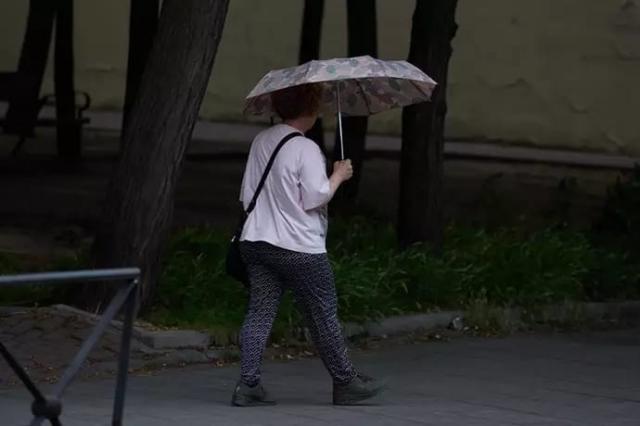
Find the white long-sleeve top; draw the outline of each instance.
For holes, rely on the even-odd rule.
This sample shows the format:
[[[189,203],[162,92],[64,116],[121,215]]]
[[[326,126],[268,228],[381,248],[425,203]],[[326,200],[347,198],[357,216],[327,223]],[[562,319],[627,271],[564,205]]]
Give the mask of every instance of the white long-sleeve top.
[[[263,241],[278,247],[298,252],[315,254],[326,253],[327,214],[327,205],[331,197],[330,184],[327,176],[325,159],[320,149],[314,141],[302,136],[297,136],[288,141],[279,152],[257,201],[256,208],[249,214],[240,241]],[[246,209],[251,201],[268,161],[280,141],[288,134],[297,130],[285,124],[278,124],[259,133],[252,143],[242,183],[240,199]]]

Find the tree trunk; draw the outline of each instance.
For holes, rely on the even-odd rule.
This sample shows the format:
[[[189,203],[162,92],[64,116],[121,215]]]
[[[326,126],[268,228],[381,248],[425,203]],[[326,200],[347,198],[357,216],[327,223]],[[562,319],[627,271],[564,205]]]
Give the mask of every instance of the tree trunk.
[[[36,123],[39,109],[39,98],[50,47],[56,9],[56,4],[50,0],[30,0],[27,24],[19,61],[16,80],[7,111],[5,124],[4,128],[5,132],[18,134],[22,136],[30,136]]]
[[[377,35],[376,0],[347,0],[347,9],[348,56],[354,56],[369,55],[377,58]],[[368,117],[343,117],[343,134],[345,157],[351,159],[354,167],[354,177],[346,183],[341,189],[339,199],[352,201],[356,198],[362,173],[368,123]],[[339,135],[336,131],[334,154],[334,160],[340,159],[340,150]]]
[[[129,46],[127,72],[127,78],[123,116],[123,130],[127,125],[128,117],[140,85],[141,80],[148,57],[153,45],[153,41],[157,31],[160,0],[131,0],[130,11],[129,36]]]
[[[305,0],[301,33],[301,37],[299,55],[299,63],[302,64],[312,60],[319,59],[320,53],[321,34],[324,8],[324,0]],[[324,134],[322,121],[320,118],[311,129],[305,135],[313,140],[319,145],[323,152],[325,152]]]
[[[417,0],[413,17],[409,61],[424,71],[438,82],[431,101],[404,108],[402,118],[402,145],[400,175],[400,189],[398,223],[398,233],[400,245],[404,247],[416,242],[429,242],[436,251],[442,250],[444,225],[442,196],[443,170],[444,123],[447,111],[446,94],[448,67],[452,51],[451,43],[457,29],[455,18],[457,0]]]
[[[173,212],[176,184],[182,169],[185,154],[210,76],[228,8],[228,0],[164,0],[157,34],[141,82],[137,98],[132,107],[129,124],[125,130],[123,149],[107,192],[102,226],[98,231],[93,249],[95,264],[99,267],[139,266],[142,270],[140,292],[142,307],[148,307],[161,272],[160,259],[167,240]],[[111,293],[105,288],[86,288],[85,295],[89,307],[100,308]]]
[[[56,106],[57,148],[58,154],[68,165],[72,166],[80,160],[82,150],[81,141],[81,124],[76,121],[75,109],[74,67],[73,44],[74,15],[73,0],[56,0],[57,7],[55,25],[55,43],[54,76]]]

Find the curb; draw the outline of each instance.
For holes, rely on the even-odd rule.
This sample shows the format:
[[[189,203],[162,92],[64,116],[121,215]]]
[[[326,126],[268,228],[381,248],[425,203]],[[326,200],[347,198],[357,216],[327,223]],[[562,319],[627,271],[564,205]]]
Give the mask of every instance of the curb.
[[[565,323],[577,321],[598,322],[618,321],[633,323],[640,323],[640,301],[627,301],[610,303],[570,303],[559,305],[550,305],[529,310],[518,308],[492,309],[491,318],[515,330],[531,322],[548,322]],[[350,339],[358,337],[384,337],[416,332],[434,331],[445,328],[461,329],[463,319],[473,320],[474,313],[459,311],[442,311],[434,313],[389,317],[377,322],[369,322],[364,324],[350,323],[344,323],[344,333],[346,338]]]
[[[486,312],[484,316],[510,329],[517,329],[532,323],[567,323],[579,321],[594,322],[606,322],[617,321],[629,323],[640,323],[640,300],[608,303],[570,303],[555,305],[549,305],[531,309],[515,308],[489,308],[491,312]],[[420,314],[387,317],[379,321],[370,321],[363,324],[348,322],[343,324],[343,331],[345,339],[352,339],[360,337],[377,337],[381,338],[417,332],[426,332],[450,328],[461,331],[464,319],[472,322],[477,316],[477,312],[454,310]],[[206,333],[194,330],[148,330],[139,326],[134,326],[134,337],[153,350],[191,349],[205,351],[213,341],[212,336]],[[98,320],[100,316],[65,305],[55,305],[51,307],[62,313],[77,315],[93,322]],[[114,320],[110,325],[119,331],[122,327],[122,321]]]
[[[152,349],[158,350],[187,349],[206,350],[209,346],[211,342],[211,337],[209,334],[194,330],[149,330],[139,325],[134,325],[132,333],[134,337],[145,345]],[[58,304],[60,305],[53,305],[51,308],[63,314],[67,314],[79,316],[90,322],[96,323],[100,318],[100,315],[93,314],[71,306]],[[111,327],[119,331],[123,326],[123,322],[118,320],[111,320]]]
[[[409,315],[388,317],[379,321],[371,321],[364,324],[348,323],[344,323],[344,331],[345,337],[349,339],[362,336],[375,337],[384,337],[419,331],[427,331],[449,327],[452,322],[457,318],[464,318],[464,311],[443,311],[434,313]]]

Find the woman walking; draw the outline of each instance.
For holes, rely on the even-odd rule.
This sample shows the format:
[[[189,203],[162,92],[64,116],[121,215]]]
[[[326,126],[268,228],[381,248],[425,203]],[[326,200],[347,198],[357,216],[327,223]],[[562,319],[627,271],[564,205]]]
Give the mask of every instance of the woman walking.
[[[275,403],[268,395],[261,383],[260,369],[264,350],[284,291],[290,289],[303,315],[319,354],[333,380],[333,403],[339,405],[355,404],[378,394],[382,387],[381,382],[357,373],[349,358],[337,314],[337,300],[333,272],[326,253],[327,206],[340,185],[352,177],[353,172],[350,160],[336,162],[331,176],[327,177],[324,157],[319,147],[311,140],[303,136],[314,124],[318,116],[322,93],[319,85],[305,84],[274,92],[271,96],[273,107],[282,120],[282,124],[275,125],[257,135],[252,144],[241,188],[241,199],[246,209],[251,202],[263,173],[274,151],[282,142],[254,209],[246,220],[240,241],[240,250],[247,267],[250,285],[250,296],[245,320],[240,334],[241,356],[241,377],[233,393],[232,404],[236,406],[271,405]]]

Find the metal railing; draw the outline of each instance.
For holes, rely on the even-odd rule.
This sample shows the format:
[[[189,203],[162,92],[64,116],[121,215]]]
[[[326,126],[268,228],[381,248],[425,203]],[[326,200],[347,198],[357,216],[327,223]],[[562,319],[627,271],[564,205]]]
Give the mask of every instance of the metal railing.
[[[61,399],[64,392],[77,375],[88,356],[118,312],[124,307],[125,316],[122,331],[112,422],[113,426],[121,426],[122,422],[129,364],[130,347],[133,323],[135,319],[138,293],[137,289],[140,272],[138,268],[114,269],[44,273],[0,276],[0,287],[34,285],[44,285],[74,283],[93,281],[106,281],[121,282],[121,286],[88,336],[59,380],[54,386],[50,395],[44,395],[15,358],[0,341],[0,352],[10,366],[34,398],[31,408],[33,417],[30,426],[41,425],[46,419],[54,426],[62,425],[60,418],[63,407]]]

